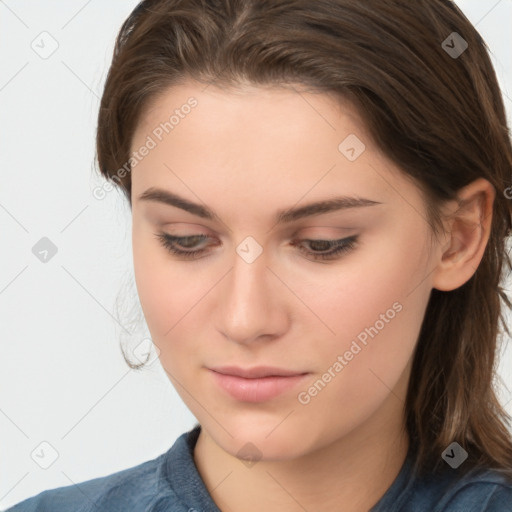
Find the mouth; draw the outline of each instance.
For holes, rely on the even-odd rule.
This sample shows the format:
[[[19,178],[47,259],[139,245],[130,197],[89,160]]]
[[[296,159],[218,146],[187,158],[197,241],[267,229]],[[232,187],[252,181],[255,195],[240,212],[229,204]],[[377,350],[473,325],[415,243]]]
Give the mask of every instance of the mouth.
[[[209,373],[212,375],[214,381],[220,388],[234,399],[239,401],[256,403],[270,400],[287,391],[292,389],[305,379],[310,373],[273,367],[263,366],[246,369],[230,366],[232,367],[220,367],[208,368]]]
[[[246,369],[234,366],[224,366],[222,367],[216,367],[208,368],[211,370],[221,374],[251,379],[256,378],[271,377],[275,376],[280,377],[287,377],[307,374],[308,372],[290,370],[282,368],[267,366],[259,366]]]

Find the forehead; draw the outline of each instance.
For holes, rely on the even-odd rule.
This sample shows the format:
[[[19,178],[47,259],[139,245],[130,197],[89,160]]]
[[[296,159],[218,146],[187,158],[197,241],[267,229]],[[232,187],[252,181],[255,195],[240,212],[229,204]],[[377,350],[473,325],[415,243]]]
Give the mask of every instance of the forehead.
[[[304,196],[306,202],[341,194],[373,197],[378,201],[387,202],[407,185],[398,169],[378,150],[370,139],[355,107],[347,101],[339,101],[326,93],[306,92],[297,87],[257,87],[246,85],[238,89],[223,90],[214,86],[189,82],[168,89],[154,100],[144,112],[132,142],[132,152],[151,137],[155,143],[154,147],[132,171],[133,184],[138,193],[149,187],[156,186],[182,192],[191,199],[197,196],[219,201],[211,193],[222,188],[223,198],[232,195],[248,204],[264,197],[269,205],[294,204]],[[362,154],[356,159],[349,159],[340,148],[347,140]]]
[[[198,134],[211,133],[218,137],[225,133],[236,132],[239,139],[246,133],[266,135],[260,143],[278,134],[280,138],[296,136],[301,137],[309,130],[312,141],[317,131],[324,135],[326,131],[335,132],[341,128],[359,133],[361,137],[368,138],[357,110],[350,102],[340,97],[336,99],[333,94],[305,91],[302,84],[284,84],[280,86],[258,86],[246,84],[228,88],[221,88],[217,86],[200,84],[194,81],[188,81],[164,90],[150,101],[141,115],[134,139],[152,131],[161,124],[171,119],[172,129],[165,134],[173,135],[187,128],[194,128]],[[244,126],[244,134],[236,131],[240,126]],[[187,123],[181,122],[188,118]],[[193,101],[194,107],[189,106]]]

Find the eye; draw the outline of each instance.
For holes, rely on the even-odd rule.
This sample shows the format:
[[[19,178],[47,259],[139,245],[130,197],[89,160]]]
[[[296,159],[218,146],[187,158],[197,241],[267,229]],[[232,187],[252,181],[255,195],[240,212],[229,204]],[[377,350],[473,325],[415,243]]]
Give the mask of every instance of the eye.
[[[191,259],[197,257],[206,252],[206,248],[202,248],[197,250],[184,250],[176,246],[178,244],[186,249],[195,246],[199,242],[209,238],[211,238],[205,235],[175,236],[165,233],[155,233],[156,236],[167,250],[171,253],[178,256]]]
[[[290,245],[298,247],[299,251],[316,260],[331,260],[340,258],[342,254],[347,253],[355,248],[358,238],[358,234],[347,238],[334,240],[304,239],[294,240]],[[195,247],[201,242],[210,238],[208,235],[202,235],[176,236],[165,233],[155,233],[155,235],[161,243],[171,254],[188,259],[195,259],[208,252],[207,247],[190,250]],[[303,243],[309,243],[310,249],[304,248]]]
[[[354,235],[345,239],[329,240],[307,239],[293,241],[291,245],[298,246],[300,251],[318,260],[331,260],[340,258],[345,253],[347,253],[354,249],[357,243],[358,235]],[[311,249],[304,248],[304,246],[299,244],[303,242],[307,242]]]

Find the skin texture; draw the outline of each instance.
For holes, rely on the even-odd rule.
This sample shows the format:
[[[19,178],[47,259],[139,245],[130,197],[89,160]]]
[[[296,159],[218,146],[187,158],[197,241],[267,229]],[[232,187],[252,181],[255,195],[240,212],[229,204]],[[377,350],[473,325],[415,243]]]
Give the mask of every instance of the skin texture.
[[[135,277],[142,308],[162,365],[184,402],[203,427],[193,456],[199,471],[218,507],[224,511],[283,511],[324,510],[367,511],[386,492],[401,468],[410,442],[403,428],[403,408],[414,349],[432,288],[451,290],[463,285],[477,269],[489,236],[494,189],[485,179],[477,180],[461,191],[460,197],[469,203],[444,225],[447,231],[432,246],[421,191],[379,152],[366,133],[354,107],[324,94],[300,92],[298,88],[243,87],[229,92],[190,81],[168,90],[144,113],[132,141],[132,150],[140,149],[154,129],[192,96],[199,102],[132,170],[133,249]],[[217,365],[235,365],[246,368],[266,364],[311,373],[300,385],[264,403],[236,401],[216,385],[208,368]],[[382,204],[316,215],[279,226],[274,221],[276,211],[342,195],[364,197]],[[159,187],[213,209],[220,220],[207,220],[172,206],[137,199],[148,187]],[[361,333],[373,326],[378,330],[340,371],[304,405],[297,397],[323,376]],[[321,252],[327,248],[310,245],[303,240],[333,240],[359,235],[355,248],[330,261],[315,260],[290,242],[301,239],[304,249]],[[203,234],[212,238],[181,249],[208,248],[204,255],[192,261],[170,254],[155,235],[164,232],[182,237]],[[337,147],[352,133],[365,144],[365,150],[352,162]],[[244,260],[235,250],[250,235],[263,251],[251,264]],[[244,446],[257,460],[252,465],[236,456]],[[445,205],[447,214],[457,211],[456,202]]]

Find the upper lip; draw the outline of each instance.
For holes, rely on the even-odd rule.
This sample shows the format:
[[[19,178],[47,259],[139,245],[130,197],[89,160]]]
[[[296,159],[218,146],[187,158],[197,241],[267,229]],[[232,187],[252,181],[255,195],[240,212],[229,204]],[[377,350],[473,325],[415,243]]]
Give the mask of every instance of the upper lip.
[[[249,368],[242,368],[234,366],[223,366],[219,367],[211,367],[209,369],[222,374],[242,377],[247,378],[259,378],[271,376],[293,376],[308,373],[299,371],[285,369],[276,367],[266,366],[260,366]]]

